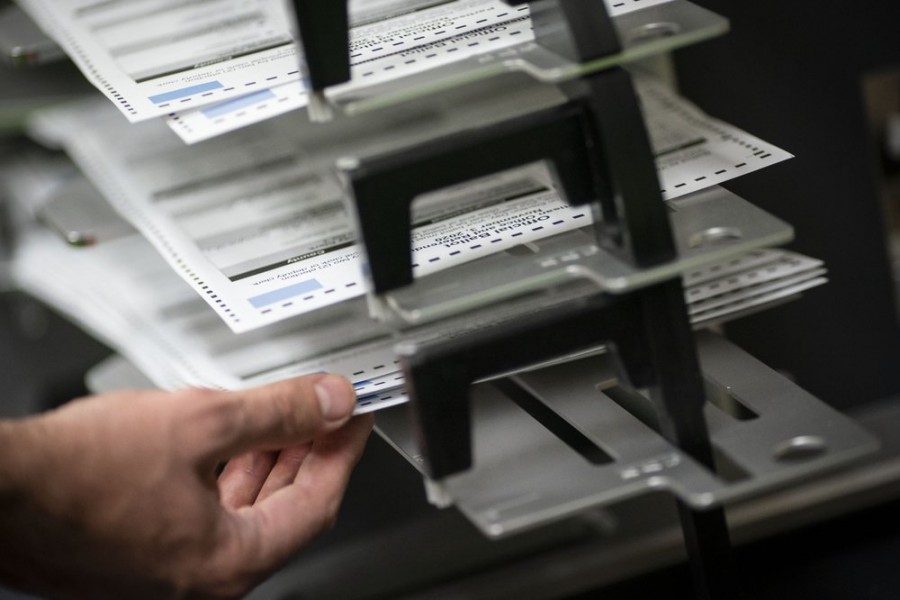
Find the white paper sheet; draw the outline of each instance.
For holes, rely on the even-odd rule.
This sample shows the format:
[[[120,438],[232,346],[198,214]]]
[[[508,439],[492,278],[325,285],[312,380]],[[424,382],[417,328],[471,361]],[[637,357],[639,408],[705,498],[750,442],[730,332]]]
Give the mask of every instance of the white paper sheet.
[[[166,263],[145,238],[134,233],[113,238],[90,247],[74,247],[31,221],[21,223],[12,269],[17,284],[62,311],[137,365],[157,385],[166,389],[196,386],[238,390],[297,375],[327,371],[343,374],[354,382],[362,412],[405,401],[403,382],[393,351],[396,340],[392,332],[370,319],[362,298],[341,303],[244,334],[235,334],[222,321]],[[758,250],[685,275],[686,295],[693,323],[722,320],[796,294],[825,282],[822,262],[781,250]],[[13,206],[30,213],[37,196],[46,196],[47,186],[27,183],[64,179],[72,184],[64,199],[76,206],[91,206],[100,200],[89,185],[73,185],[84,179],[58,157],[33,155],[0,167],[0,173],[27,173],[20,185],[7,186]],[[474,324],[472,319],[464,318],[436,324],[429,337],[445,338]]]
[[[22,5],[71,57],[90,81],[132,121],[161,116],[179,107],[189,107],[239,95],[299,77],[296,49],[288,30],[284,3],[265,0],[211,0],[184,2],[177,0],[136,0],[109,2],[98,0],[23,0]]]
[[[465,11],[455,8],[452,18],[430,10],[404,19],[387,21],[378,28],[357,28],[351,46],[351,65],[352,79],[350,83],[333,87],[329,92],[338,95],[395,80],[507,47],[532,41],[534,37],[527,6],[511,8],[501,3],[486,3]],[[168,123],[186,143],[195,143],[307,106],[307,93],[303,83],[298,81],[281,84],[233,99],[190,110],[178,110],[169,116]],[[662,3],[669,0],[631,0],[624,2],[608,2],[611,14],[616,15]],[[436,13],[433,18],[427,18],[431,11]]]
[[[376,145],[404,135],[404,128],[419,132],[418,122],[386,128],[390,135],[374,134],[308,146],[293,123],[273,120],[191,148],[181,145],[160,122],[129,125],[101,101],[43,112],[32,128],[38,137],[62,143],[115,208],[147,237],[174,267],[235,331],[246,331],[365,293],[359,253],[341,197],[341,189],[330,170],[334,157],[368,143]],[[567,207],[551,189],[542,170],[530,170],[441,192],[472,211],[418,227],[413,232],[415,275],[422,275],[542,237],[590,223],[587,210]],[[665,198],[673,198],[785,159],[790,155],[739,130],[706,117],[652,83],[644,101],[654,145],[663,144],[659,171]],[[420,212],[417,219],[426,224],[432,217]]]
[[[21,4],[64,49],[87,76],[131,121],[139,121],[226,100],[233,101],[205,114],[225,114],[245,104],[289,96],[295,101],[305,102],[300,81],[299,52],[291,34],[291,13],[283,0],[134,0],[110,2],[99,0],[22,0]],[[527,6],[511,7],[497,0],[461,0],[445,3],[359,0],[351,4],[357,25],[351,29],[351,60],[354,66],[354,86],[420,71],[438,63],[448,63],[476,53],[503,48],[525,38],[531,32]],[[667,0],[607,0],[611,15],[616,15]],[[461,30],[469,32],[470,42],[450,49],[444,45],[451,38],[461,39]],[[269,93],[269,88],[291,82],[290,92]]]
[[[161,388],[172,389],[194,386],[227,389],[242,389],[293,376],[328,371],[344,375],[352,381],[359,397],[357,412],[367,412],[406,401],[402,377],[393,354],[394,338],[367,317],[361,300],[344,303],[243,335],[234,334],[170,269],[145,239],[135,234],[88,248],[73,248],[46,231],[34,228],[21,237],[12,269],[19,286],[62,311],[128,359]],[[824,282],[822,262],[779,250],[760,250],[687,276],[685,281],[702,281],[686,290],[692,320],[696,323],[724,318],[801,292]]]
[[[20,286],[65,312],[91,332],[130,360],[161,388],[174,389],[193,386],[226,389],[243,389],[293,376],[327,371],[344,375],[353,382],[361,402],[367,403],[360,411],[372,410],[380,403],[395,403],[404,400],[390,341],[378,326],[366,318],[363,306],[341,306],[308,319],[298,319],[240,337],[227,329],[218,317],[181,281],[140,236],[135,235],[87,248],[71,248],[49,232],[35,231],[24,237],[17,252],[13,273]]]
[[[642,78],[638,87],[649,134],[655,152],[662,194],[668,198],[683,195],[723,182],[792,157],[788,153],[727,123],[708,116],[694,105],[673,93],[667,86],[650,78]],[[688,163],[691,168],[681,168]]]

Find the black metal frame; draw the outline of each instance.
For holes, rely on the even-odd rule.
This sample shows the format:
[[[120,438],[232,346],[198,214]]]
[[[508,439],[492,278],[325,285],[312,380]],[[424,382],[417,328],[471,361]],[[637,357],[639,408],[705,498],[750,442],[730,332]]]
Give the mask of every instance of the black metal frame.
[[[361,160],[345,167],[367,256],[374,292],[381,295],[413,282],[410,235],[412,201],[421,194],[541,159],[549,163],[569,204],[593,204],[599,217],[595,226],[599,243],[642,268],[675,259],[675,247],[667,209],[661,198],[651,149],[629,73],[619,67],[579,78],[564,87],[569,103],[475,131],[466,131],[386,155]],[[428,473],[438,480],[471,467],[469,386],[477,379],[603,343],[619,358],[621,375],[636,387],[650,388],[663,436],[713,471],[713,456],[703,412],[704,388],[679,277],[616,297],[600,294],[540,315],[413,348],[400,359],[412,402],[414,427]],[[531,3],[538,44],[580,63],[621,51],[612,21],[601,0],[538,0]],[[698,512],[679,502],[686,543],[699,598],[732,598],[736,592],[727,525],[722,508]],[[316,51],[313,39],[303,38],[308,54]]]
[[[304,76],[312,91],[322,91],[329,87],[350,81],[348,0],[291,0],[297,22],[297,31],[300,37],[299,41],[303,51],[304,69]]]

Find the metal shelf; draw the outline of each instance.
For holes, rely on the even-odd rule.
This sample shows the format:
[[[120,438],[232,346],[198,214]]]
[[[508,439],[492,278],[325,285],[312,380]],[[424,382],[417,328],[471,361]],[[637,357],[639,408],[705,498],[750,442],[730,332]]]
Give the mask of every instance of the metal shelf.
[[[879,444],[874,436],[722,338],[708,332],[698,333],[698,350],[708,391],[705,412],[721,475],[713,474],[660,436],[640,415],[643,398],[623,391],[613,375],[614,370],[597,356],[515,376],[515,381],[551,407],[596,448],[592,457],[579,454],[513,404],[488,382],[475,387],[473,395],[475,469],[446,479],[443,488],[455,505],[488,537],[501,537],[571,516],[592,507],[603,506],[658,490],[666,490],[698,510],[743,500],[832,469],[876,450]],[[420,471],[420,454],[411,438],[404,406],[379,412],[376,430]]]
[[[586,292],[625,293],[669,279],[706,265],[723,262],[757,248],[770,247],[790,241],[794,230],[788,225],[719,186],[668,203],[678,255],[676,259],[653,267],[641,269],[600,247],[589,230],[571,232],[528,244],[525,252],[519,255],[504,253],[454,268],[454,278],[428,276],[417,279],[416,284],[379,296],[369,295],[370,308],[379,318],[400,328],[428,323],[529,294],[573,283],[587,283]]]

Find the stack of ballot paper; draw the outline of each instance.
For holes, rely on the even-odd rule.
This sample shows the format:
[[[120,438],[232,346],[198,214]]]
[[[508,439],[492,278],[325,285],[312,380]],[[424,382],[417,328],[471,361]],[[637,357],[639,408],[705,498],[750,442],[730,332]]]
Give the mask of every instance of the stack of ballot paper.
[[[310,312],[239,334],[233,332],[137,232],[120,228],[94,245],[79,247],[66,242],[59,232],[35,226],[21,230],[12,271],[18,285],[66,314],[131,361],[159,387],[170,389],[192,386],[238,389],[297,375],[326,371],[341,373],[351,379],[359,395],[358,413],[390,406],[407,400],[393,350],[396,340],[391,331],[369,318],[364,300],[358,297],[334,303]],[[714,322],[763,307],[825,282],[822,263],[782,250],[761,250],[690,273],[685,278],[691,320],[698,325]],[[47,165],[44,177],[32,177],[26,182],[25,209],[47,220],[48,208],[60,200],[87,207],[103,200],[91,185],[77,185],[78,178],[57,159]],[[438,325],[436,335],[454,330],[454,322]],[[58,190],[46,189],[47,181],[59,181]],[[18,168],[18,180],[27,170]]]
[[[306,104],[285,4],[275,0],[209,0],[202,2],[74,0],[20,0],[20,4],[53,36],[103,94],[38,112],[29,125],[30,136],[72,158],[22,157],[0,168],[24,211],[58,230],[23,227],[12,268],[17,284],[66,313],[126,357],[162,388],[198,386],[237,389],[305,373],[332,371],[346,375],[356,385],[361,412],[404,401],[403,380],[394,357],[392,331],[369,318],[365,301],[364,255],[358,245],[345,190],[335,166],[340,157],[372,155],[478,125],[480,120],[560,103],[561,96],[546,85],[519,89],[513,102],[500,94],[444,111],[406,106],[315,127],[288,113]],[[533,165],[432,193],[415,203],[412,235],[414,275],[422,277],[592,225],[590,210],[565,204],[545,167]],[[493,0],[351,0],[353,86],[369,85],[531,39],[529,10]],[[659,82],[641,75],[635,81],[655,155],[662,196],[672,201],[786,159],[789,153],[705,114]],[[793,296],[825,281],[821,262],[783,251],[766,249],[685,276],[691,319],[698,325],[717,322]],[[123,219],[88,232],[67,231],[64,214],[90,214],[105,222],[110,206]],[[667,0],[618,0],[608,5],[614,15]],[[436,325],[435,333],[453,332],[453,320]]]
[[[212,137],[306,105],[308,96],[300,75],[298,49],[291,34],[291,15],[285,0],[207,0],[203,2],[144,0],[110,2],[103,0],[19,0],[21,6],[64,48],[93,84],[132,122],[162,117],[188,142]],[[533,40],[528,6],[511,7],[499,0],[351,0],[349,4],[352,24],[350,50],[352,81],[334,91],[357,89],[397,79]],[[611,17],[664,2],[668,0],[606,0]]]
[[[115,209],[144,235],[171,265],[235,332],[248,331],[364,294],[365,286],[353,224],[346,210],[343,189],[333,167],[336,159],[349,153],[375,151],[453,127],[454,119],[443,122],[413,120],[390,122],[389,113],[349,119],[326,128],[301,126],[289,114],[196,146],[185,146],[159,121],[130,124],[99,98],[38,113],[31,133],[46,144],[64,148]],[[588,225],[592,216],[585,207],[571,207],[561,200],[544,169],[534,166],[445,190],[416,203],[412,236],[416,276],[422,276],[528,242]],[[674,199],[788,158],[789,154],[738,129],[711,119],[658,83],[642,79],[638,87],[648,123],[664,198]],[[487,236],[491,244],[467,243]]]
[[[142,237],[134,234],[90,247],[78,248],[65,244],[61,238],[45,230],[36,230],[23,237],[13,272],[22,288],[61,310],[127,358],[160,387],[170,389],[192,386],[240,389],[292,376],[325,371],[340,373],[351,379],[359,396],[359,413],[404,402],[403,381],[392,350],[397,339],[367,316],[365,303],[357,298],[245,334],[235,334],[170,270]],[[783,299],[825,282],[821,262],[781,250],[761,250],[687,276],[687,280],[697,282],[686,289],[691,318],[697,324],[717,320]]]

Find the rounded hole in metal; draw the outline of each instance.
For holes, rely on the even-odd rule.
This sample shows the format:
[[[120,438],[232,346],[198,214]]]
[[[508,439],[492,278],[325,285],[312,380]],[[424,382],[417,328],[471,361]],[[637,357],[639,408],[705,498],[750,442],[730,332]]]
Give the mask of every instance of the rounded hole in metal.
[[[739,228],[733,227],[712,227],[696,233],[690,236],[688,243],[691,248],[724,243],[740,240],[743,236],[742,232]]]
[[[827,446],[825,440],[818,436],[796,436],[776,446],[773,451],[773,455],[776,460],[783,462],[791,462],[808,460],[819,456],[826,452]]]
[[[656,22],[644,24],[629,31],[627,37],[628,42],[636,44],[649,42],[653,40],[672,36],[681,32],[681,27],[678,23],[670,22]]]

